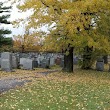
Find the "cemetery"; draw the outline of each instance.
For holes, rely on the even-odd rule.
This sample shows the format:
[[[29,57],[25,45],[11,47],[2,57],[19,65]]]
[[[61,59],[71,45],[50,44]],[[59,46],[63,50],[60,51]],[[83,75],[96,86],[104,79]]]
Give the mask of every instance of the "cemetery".
[[[1,70],[8,71],[6,72],[11,71],[13,70],[11,69],[16,69],[20,68],[18,69],[33,70],[35,68],[50,68],[52,66],[57,65],[62,66],[62,64],[61,64],[63,60],[63,54],[57,53],[53,54],[55,53],[39,54],[41,53],[37,54],[39,53],[15,53],[7,52],[3,52],[2,54],[1,52],[0,63]]]
[[[0,110],[110,110],[110,0],[44,0],[2,0],[0,3]]]
[[[78,68],[79,58],[81,61],[81,58],[77,56],[73,56],[73,61],[75,69],[74,68],[74,73],[68,73],[62,72],[63,65],[64,61],[64,57],[63,54],[59,53],[49,53],[45,54],[37,53],[19,53],[3,52],[1,53],[0,62],[1,67],[0,74],[0,93],[2,96],[2,98],[0,98],[1,104],[1,109],[4,109],[11,110],[15,107],[15,110],[20,109],[25,109],[36,110],[36,108],[40,108],[41,110],[56,109],[64,110],[66,108],[71,110],[74,108],[78,110],[79,106],[80,108],[84,108],[97,109],[100,107],[101,109],[104,107],[108,109],[110,106],[109,102],[110,96],[109,98],[110,89],[109,91],[110,85],[110,77],[109,68],[105,69],[104,59],[100,58],[97,59],[94,70],[83,70],[80,68]],[[50,68],[55,66],[53,65],[58,65],[57,68],[52,68],[54,69]],[[91,107],[91,103],[88,101],[90,101],[94,102]],[[81,103],[85,104],[82,106],[76,104],[81,104]],[[78,100],[74,102],[73,98],[77,99]],[[98,102],[97,103],[96,97],[98,98]],[[5,101],[8,99],[7,104]],[[101,104],[103,100],[104,104]],[[95,104],[98,103],[99,105]],[[107,102],[104,101],[106,100]]]
[[[8,72],[12,71],[16,69],[33,70],[36,68],[46,68],[48,69],[52,67],[53,66],[57,65],[63,69],[64,65],[64,54],[60,53],[30,53],[32,52],[28,53],[17,53],[7,52],[3,52],[1,53],[0,54],[0,66],[1,70]],[[94,68],[92,69],[99,71],[109,71],[110,67],[109,69],[109,61],[108,64],[106,64],[108,67],[104,69],[104,65],[105,65],[103,57],[100,56],[96,61],[94,65]],[[80,61],[82,61],[81,55],[80,57],[79,57],[75,55],[73,57],[73,65],[77,65],[78,68],[78,66]],[[109,60],[109,55],[108,57],[108,62]]]

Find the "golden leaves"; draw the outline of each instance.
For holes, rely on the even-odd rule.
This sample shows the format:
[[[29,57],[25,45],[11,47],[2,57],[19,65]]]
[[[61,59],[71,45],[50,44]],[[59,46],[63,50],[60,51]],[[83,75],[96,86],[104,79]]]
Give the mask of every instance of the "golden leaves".
[[[83,47],[86,45],[91,46],[93,46],[98,49],[101,48],[100,45],[102,43],[103,39],[103,36],[102,39],[98,33],[97,29],[97,25],[94,26],[96,26],[95,29],[92,23],[92,19],[94,19],[96,25],[98,21],[96,18],[100,15],[101,19],[105,19],[103,18],[102,11],[104,14],[110,11],[110,1],[105,0],[79,0],[75,1],[65,0],[26,0],[24,4],[21,6],[19,8],[24,11],[28,9],[33,9],[34,11],[29,20],[28,28],[32,28],[30,27],[36,28],[36,29],[45,25],[45,24],[49,24],[49,26],[53,25],[54,22],[55,24],[55,29],[54,27],[50,28],[49,33],[50,31],[50,36],[45,38],[45,43],[43,43],[47,45],[47,47],[44,47],[44,50],[51,48],[49,49],[53,50],[61,50],[62,48],[66,48],[67,45],[70,44],[73,46],[78,47],[78,46]],[[104,38],[104,41],[107,45],[107,47],[110,47],[109,44],[108,39]],[[109,49],[104,46],[103,45],[103,49],[107,50]],[[108,29],[108,31],[109,26],[103,22],[104,26],[107,25]]]
[[[24,47],[24,51],[39,51],[41,47],[39,43],[40,43],[40,38],[36,36],[36,34],[35,33],[31,35],[29,35],[25,33],[24,35],[19,35],[14,37],[14,41],[13,48],[15,51],[21,51],[22,50],[22,46],[24,46],[23,49]]]

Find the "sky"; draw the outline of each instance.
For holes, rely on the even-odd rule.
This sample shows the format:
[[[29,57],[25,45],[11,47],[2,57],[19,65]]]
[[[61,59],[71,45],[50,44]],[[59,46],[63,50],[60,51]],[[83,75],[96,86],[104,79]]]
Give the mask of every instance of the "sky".
[[[10,14],[10,18],[8,20],[12,22],[13,21],[21,18],[26,19],[30,14],[31,16],[31,13],[33,12],[29,11],[25,13],[23,12],[24,13],[20,13],[18,9],[17,10],[16,5],[12,5],[12,8]],[[0,28],[10,29],[12,32],[12,34],[6,36],[9,37],[13,37],[13,35],[23,34],[24,32],[24,24],[21,24],[20,27],[16,28],[14,28],[12,24],[6,25],[2,24],[1,26],[0,24]],[[4,0],[0,0],[0,2],[5,2],[5,1],[7,2],[3,4],[5,4],[5,6],[11,6],[11,4],[9,0]],[[5,12],[4,14],[6,14]],[[8,12],[8,14],[9,14],[9,13]]]
[[[7,6],[12,6],[12,8],[10,14],[10,18],[8,20],[12,22],[13,21],[15,21],[22,18],[23,20],[24,18],[26,22],[27,21],[29,16],[33,13],[31,12],[33,11],[29,10],[26,12],[21,12],[23,13],[19,12],[19,11],[16,6],[16,4],[11,5],[11,2],[9,2],[13,0],[0,0],[0,2],[6,2],[4,3],[6,7]],[[10,29],[12,32],[12,34],[8,35],[5,36],[8,37],[12,37],[13,39],[13,36],[20,35],[18,34],[23,35],[25,31],[25,25],[21,23],[19,27],[17,28],[18,27],[14,28],[15,27],[11,24],[7,25],[3,25],[5,24],[0,25],[0,28]],[[48,30],[47,26],[44,26],[36,30],[41,30],[47,32],[48,32]],[[54,25],[53,23],[52,27]]]

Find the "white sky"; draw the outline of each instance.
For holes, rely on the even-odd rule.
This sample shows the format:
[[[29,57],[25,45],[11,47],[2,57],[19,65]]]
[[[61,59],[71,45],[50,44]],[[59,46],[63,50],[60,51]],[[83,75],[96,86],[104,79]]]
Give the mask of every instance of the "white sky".
[[[10,15],[11,13],[11,15],[9,19],[9,21],[13,21],[17,19],[22,18],[26,19],[30,14],[31,16],[31,11],[29,11],[26,13],[22,13],[22,15],[19,11],[18,13],[18,8],[17,10],[16,5],[13,5],[11,11]],[[11,37],[13,37],[13,35],[23,34],[24,32],[24,24],[23,24],[18,28],[14,28],[11,24],[7,25],[2,24],[1,26],[0,24],[0,28],[10,29],[12,32],[12,34],[6,36]],[[3,2],[8,1],[8,2],[5,3],[5,6],[11,6],[11,4],[8,0],[0,0],[0,2]],[[8,14],[9,14],[9,13],[8,12]]]
[[[12,4],[11,14],[10,12],[11,15],[9,19],[9,21],[13,21],[17,19],[24,18],[22,19],[27,19],[30,14],[31,16],[32,11],[28,11],[26,12],[20,13],[16,7],[16,4],[14,4],[13,6]],[[25,28],[24,30],[25,25],[23,24],[21,24],[18,28],[14,28],[11,24],[9,25],[2,25],[4,24],[0,25],[0,28],[6,28],[11,30],[12,32],[12,34],[8,35],[5,36],[9,37],[13,37],[13,35],[15,35],[22,34],[20,35],[24,34]],[[0,2],[6,2],[5,5],[6,6],[11,6],[11,2],[9,2],[13,0],[0,0]],[[44,26],[41,28],[37,30],[42,30],[46,32],[48,32],[47,29],[47,28],[48,27]]]

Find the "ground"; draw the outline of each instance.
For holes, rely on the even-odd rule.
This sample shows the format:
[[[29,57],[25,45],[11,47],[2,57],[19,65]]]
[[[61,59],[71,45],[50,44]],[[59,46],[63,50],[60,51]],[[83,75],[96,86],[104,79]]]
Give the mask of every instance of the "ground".
[[[37,69],[33,71],[20,70],[16,70],[16,72],[10,73],[6,73],[1,71],[1,79],[9,79],[9,78],[13,79],[13,78],[20,81],[28,81],[23,84],[25,85],[14,87],[14,88],[0,94],[0,110],[110,110],[110,73],[108,72],[100,72],[93,70],[87,70],[89,71],[78,69],[73,72],[75,73],[65,73],[58,69],[58,71],[46,69]]]

